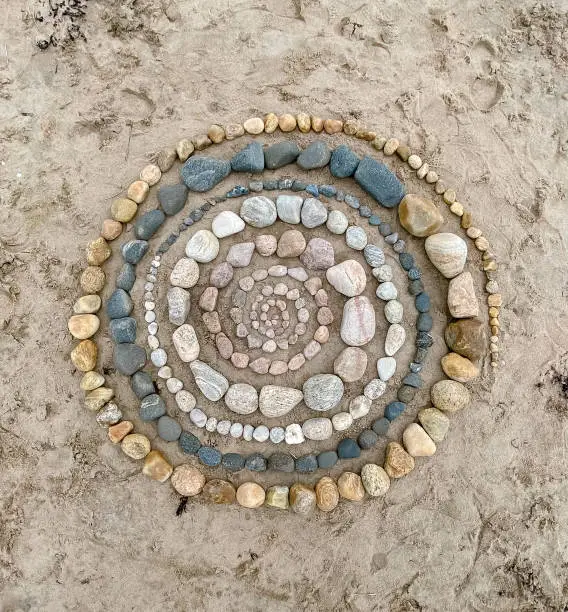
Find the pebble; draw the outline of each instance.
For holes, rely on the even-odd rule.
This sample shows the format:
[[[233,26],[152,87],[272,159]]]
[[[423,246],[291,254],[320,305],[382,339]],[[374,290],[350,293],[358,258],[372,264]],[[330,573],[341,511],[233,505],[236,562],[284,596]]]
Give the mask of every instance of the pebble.
[[[366,247],[368,239],[366,234],[362,227],[355,226],[349,226],[346,231],[346,244],[351,248],[355,250],[362,250]]]
[[[333,176],[337,178],[346,178],[352,176],[355,172],[360,161],[356,154],[346,145],[339,145],[333,152],[330,159],[330,171]]]
[[[160,210],[151,210],[140,216],[137,220],[134,227],[135,236],[139,239],[148,240],[152,237],[165,221],[165,214]]]
[[[142,180],[138,180],[131,183],[127,191],[128,198],[129,198],[138,204],[142,203],[146,198],[148,194],[149,190],[149,184]]]
[[[393,276],[392,267],[387,264],[383,264],[377,268],[373,269],[372,273],[375,278],[380,282],[387,282],[392,280]]]
[[[183,162],[194,152],[195,148],[193,144],[190,140],[186,139],[181,139],[176,146],[176,152],[179,159]]]
[[[426,292],[422,292],[415,297],[415,306],[419,313],[425,313],[429,311],[430,307],[430,300],[429,296]]]
[[[305,250],[300,257],[302,264],[307,268],[311,270],[326,270],[335,264],[335,258],[333,246],[328,241],[321,238],[312,238],[308,243]]]
[[[309,454],[298,458],[295,461],[295,470],[299,473],[310,473],[315,471],[318,467],[317,459],[314,454]]]
[[[241,232],[245,227],[245,223],[236,213],[226,210],[219,213],[212,221],[212,231],[217,238],[224,238]]]
[[[487,351],[487,343],[484,323],[478,319],[459,319],[459,320],[451,322],[446,327],[444,335],[447,346],[454,352],[459,354],[474,362],[479,361]]]
[[[134,433],[125,436],[122,441],[121,446],[122,451],[130,458],[138,460],[143,459],[151,450],[151,444],[149,439],[145,435]]]
[[[106,305],[106,310],[107,314],[110,319],[116,319],[126,317],[129,315],[133,307],[133,303],[128,293],[122,289],[119,288],[114,291],[109,298]]]
[[[218,479],[214,479],[208,481],[203,488],[202,495],[204,500],[216,504],[229,504],[234,502],[236,497],[236,492],[234,486],[230,483],[226,481]]]
[[[338,355],[333,364],[333,369],[334,373],[347,383],[354,382],[361,379],[365,373],[367,365],[367,356],[366,352],[359,348],[355,347],[347,347]]]
[[[244,243],[238,243],[231,246],[227,254],[226,261],[234,267],[245,267],[249,265],[253,255],[255,246],[254,242],[246,242]]]
[[[367,429],[362,431],[358,437],[357,441],[362,450],[368,450],[372,448],[377,444],[378,440],[378,434],[371,429]]]
[[[69,331],[73,337],[82,340],[89,338],[95,334],[98,330],[100,325],[100,320],[95,314],[78,314],[70,317],[68,321],[68,327]]]
[[[433,202],[414,194],[407,194],[402,200],[399,206],[398,211],[399,219],[402,226],[411,234],[417,237],[426,237],[436,233],[440,228],[444,222],[444,218]]]
[[[348,220],[345,214],[338,210],[333,210],[329,212],[326,224],[327,228],[330,232],[334,234],[339,235],[343,234],[346,230],[349,224]]]
[[[224,376],[202,361],[196,360],[190,363],[190,367],[195,378],[196,383],[205,397],[212,401],[216,401],[220,400],[229,388],[229,384],[227,380]]]
[[[300,353],[294,356],[289,360],[288,365],[288,369],[291,371],[295,371],[299,369],[303,366],[306,361],[306,359],[304,355]]]
[[[181,169],[181,177],[186,186],[192,191],[201,192],[205,192],[210,190],[230,174],[231,170],[231,165],[228,161],[207,157],[192,157],[185,162]]]
[[[114,220],[123,223],[128,223],[137,215],[138,205],[133,200],[126,198],[122,198],[112,201],[110,212]]]
[[[261,357],[249,363],[249,368],[254,372],[260,374],[264,374],[268,373],[271,361],[265,357]]]
[[[158,434],[163,440],[171,442],[178,440],[180,436],[182,431],[181,427],[178,422],[174,419],[166,415],[165,415],[158,419],[158,424],[157,428]]]
[[[135,319],[130,317],[124,317],[126,318],[114,319],[109,322],[109,330],[110,336],[114,343],[134,343],[136,339],[137,324]]]
[[[140,399],[144,398],[146,396],[155,392],[154,382],[153,384],[152,377],[147,372],[137,371],[131,378],[131,387],[136,396]]]
[[[298,389],[287,387],[272,385],[266,385],[261,388],[259,396],[259,404],[260,412],[265,416],[271,418],[283,416],[288,413],[298,405],[304,398],[303,393]]]
[[[361,450],[357,443],[354,439],[350,438],[344,438],[338,445],[337,450],[338,458],[344,459],[359,458]]]
[[[357,296],[348,300],[344,306],[340,332],[341,339],[349,346],[362,346],[369,343],[374,337],[376,328],[375,313],[370,301],[366,296]]]
[[[126,262],[134,265],[138,263],[146,253],[149,247],[149,242],[142,240],[131,240],[123,245],[121,248],[123,258]]]
[[[298,257],[306,249],[306,241],[302,233],[297,230],[292,229],[284,232],[281,236],[278,242],[277,252],[276,253],[279,258],[287,258]],[[284,269],[287,273],[287,270],[284,266]],[[270,268],[268,272],[270,275]]]
[[[395,374],[396,370],[396,360],[392,357],[384,357],[377,360],[377,369],[379,377],[382,381],[388,381]]]
[[[370,157],[364,157],[360,162],[355,173],[354,177],[357,183],[368,193],[383,206],[387,208],[391,208],[397,206],[405,194],[405,190],[403,185],[391,171],[382,163]]]
[[[344,387],[343,383],[339,377],[331,374],[318,374],[309,378],[303,385],[304,402],[310,409],[318,411],[327,411],[336,407],[340,402],[343,396],[344,391]]]
[[[403,319],[404,310],[402,304],[394,299],[386,302],[384,309],[384,314],[387,321],[392,324],[396,323],[398,324],[402,323]]]
[[[318,199],[314,198],[306,198],[301,210],[301,223],[307,228],[311,229],[319,226],[325,223],[328,217],[328,212],[325,204]]]
[[[448,417],[441,411],[435,408],[426,408],[419,411],[418,415],[418,419],[426,432],[434,442],[439,442],[443,441],[449,429],[450,422]]]
[[[321,344],[325,344],[329,339],[329,330],[327,326],[325,325],[320,325],[314,334],[314,340],[315,340]]]
[[[246,120],[243,124],[244,130],[248,133],[254,135],[258,135],[264,131],[264,122],[261,118],[257,117],[253,117]]]
[[[375,464],[365,464],[361,470],[361,482],[366,492],[372,497],[379,497],[386,494],[390,486],[390,479],[383,467]]]
[[[200,408],[195,408],[191,410],[189,415],[191,422],[197,427],[202,428],[206,426],[208,419],[204,412]]]
[[[301,483],[295,483],[290,487],[289,498],[290,506],[295,513],[303,515],[306,515],[312,512],[316,506],[316,495],[313,489],[308,486]]]
[[[171,478],[172,485],[176,492],[185,497],[192,497],[201,493],[206,482],[206,478],[199,469],[188,464],[183,464],[176,467],[173,472]]]
[[[298,224],[301,220],[301,211],[303,203],[303,198],[299,196],[287,195],[278,195],[276,203],[278,217],[285,223]]]
[[[234,273],[233,268],[230,263],[225,261],[219,264],[212,269],[210,276],[210,284],[217,288],[224,288],[229,284],[233,277]]]
[[[365,496],[365,490],[363,486],[361,477],[357,474],[353,472],[343,472],[339,478],[337,484],[338,490],[341,497],[350,501],[362,501]]]
[[[303,170],[308,170],[325,167],[329,163],[331,156],[331,151],[325,142],[320,140],[317,140],[310,143],[307,148],[303,150],[297,159],[297,163]]]
[[[292,141],[282,141],[268,147],[264,150],[265,167],[268,169],[276,169],[294,162],[300,154],[300,149],[296,143]]]
[[[308,361],[312,360],[321,350],[321,345],[315,340],[311,340],[306,346],[303,351],[304,355]]]
[[[146,361],[146,352],[142,347],[129,343],[122,344],[119,344],[114,347],[113,359],[115,368],[122,374],[130,376],[145,365]],[[88,369],[93,369],[92,367]]]
[[[112,252],[106,241],[103,237],[100,237],[89,243],[86,249],[86,258],[89,265],[97,266],[101,265],[111,256]]]
[[[343,121],[335,119],[325,119],[323,122],[323,127],[327,134],[335,134],[341,132],[343,128]]]
[[[386,301],[395,300],[398,296],[398,292],[394,283],[389,281],[380,283],[376,291],[376,295],[380,300]]]
[[[245,464],[245,460],[243,456],[237,453],[225,453],[222,458],[222,466],[226,469],[232,472],[237,472],[244,469]]]
[[[211,312],[215,310],[219,293],[217,287],[210,286],[205,289],[200,297],[199,302],[199,306],[203,311]]]
[[[170,322],[177,326],[183,325],[188,317],[190,310],[190,293],[180,287],[172,287],[167,291],[168,314]]]
[[[87,371],[83,376],[80,383],[80,388],[84,391],[91,391],[100,387],[104,384],[105,380],[104,376],[94,371]]]
[[[276,207],[273,201],[266,197],[262,196],[254,196],[244,200],[240,210],[240,216],[247,223],[253,227],[260,228],[266,227],[271,225],[276,221],[277,215]]]
[[[347,260],[326,270],[326,277],[329,283],[340,293],[349,297],[353,297],[360,294],[365,290],[366,284],[366,275],[363,267],[357,260]]]
[[[164,402],[160,396],[154,393],[146,396],[141,400],[140,407],[140,418],[144,421],[149,421],[157,419],[164,415],[166,412],[166,407]]]
[[[453,413],[464,408],[470,403],[471,399],[469,390],[463,385],[456,381],[450,380],[442,380],[434,384],[431,389],[431,399],[433,406],[446,413]]]
[[[249,357],[246,353],[234,352],[231,357],[231,362],[235,367],[239,369],[243,369],[247,367],[249,362]]]
[[[369,265],[373,268],[377,268],[380,266],[384,267],[385,261],[385,257],[383,249],[373,244],[367,244],[364,248],[363,252],[365,259]]]
[[[413,457],[405,451],[401,444],[395,442],[390,442],[387,446],[386,450],[385,463],[384,467],[385,471],[390,478],[400,478],[411,472],[414,468],[415,462]]]
[[[450,279],[455,277],[462,272],[464,267],[467,256],[467,246],[464,240],[455,234],[449,233],[439,233],[426,238],[425,243],[425,249],[428,256],[433,265],[441,272],[443,276]]]
[[[102,224],[101,235],[106,241],[111,241],[117,238],[122,232],[123,227],[121,222],[110,219],[105,219]]]
[[[404,344],[406,337],[406,333],[404,327],[399,324],[390,324],[385,340],[385,354],[390,357],[396,354],[398,351]]]
[[[310,116],[306,113],[301,112],[296,115],[297,126],[301,133],[308,133],[311,128],[311,121]]]
[[[253,482],[246,482],[239,486],[236,492],[236,499],[239,504],[240,505],[246,508],[258,508],[265,502],[265,491],[261,486]]]
[[[289,509],[289,503],[288,499],[289,495],[289,488],[286,486],[276,485],[269,488],[266,492],[265,505],[273,508],[284,509]]]
[[[278,126],[282,132],[290,132],[296,129],[297,123],[296,119],[292,114],[287,113],[282,115],[278,119]]]
[[[263,172],[265,160],[262,145],[258,142],[252,142],[234,155],[231,160],[231,164],[232,170],[236,172],[259,173]]]
[[[447,376],[455,381],[463,383],[468,382],[478,377],[480,373],[480,371],[478,367],[468,359],[456,353],[447,353],[441,360],[442,369]]]
[[[333,433],[333,428],[331,420],[327,418],[313,418],[305,420],[302,426],[302,431],[305,438],[309,440],[319,441],[330,439]]]
[[[406,450],[411,456],[415,457],[432,456],[436,451],[436,446],[434,442],[422,427],[416,423],[410,423],[403,432],[403,443]]]
[[[393,401],[388,404],[385,408],[384,412],[384,416],[390,421],[392,421],[399,417],[404,411],[406,407],[405,403],[401,401]]]
[[[121,442],[124,438],[127,435],[133,430],[134,426],[131,421],[121,421],[108,427],[108,436],[110,441],[114,444]]]
[[[177,215],[185,206],[188,194],[188,188],[183,184],[178,184],[176,185],[171,185],[163,186],[158,189],[157,197],[161,207],[166,215],[171,216]]]
[[[373,401],[377,399],[383,395],[386,389],[386,383],[378,378],[377,379],[373,379],[365,386],[364,391],[364,395]]]
[[[192,325],[184,324],[177,328],[172,335],[172,341],[181,360],[185,363],[189,363],[198,358],[200,351],[200,347],[195,330]]]
[[[362,418],[368,414],[370,410],[371,406],[371,401],[365,395],[361,395],[352,399],[349,404],[349,412],[354,420]]]
[[[211,447],[203,446],[198,450],[197,455],[200,461],[205,465],[210,467],[214,467],[220,464],[222,459],[222,455],[220,451]]]
[[[207,263],[216,258],[219,252],[219,242],[216,236],[208,230],[199,230],[190,238],[186,246],[185,251],[187,257],[193,259],[197,262],[202,263]]]
[[[479,308],[472,276],[469,271],[465,271],[451,279],[448,285],[447,302],[450,313],[454,318],[459,319],[474,317],[478,316],[479,312]]]
[[[92,266],[88,266],[81,275],[80,280],[80,284],[83,291],[87,293],[97,293],[102,290],[105,284],[106,277],[104,272],[100,267]]]

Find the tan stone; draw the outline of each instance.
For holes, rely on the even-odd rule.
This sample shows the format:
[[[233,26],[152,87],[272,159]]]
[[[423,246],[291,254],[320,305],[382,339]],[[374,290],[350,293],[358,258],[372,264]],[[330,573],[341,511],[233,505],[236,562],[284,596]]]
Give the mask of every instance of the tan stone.
[[[386,451],[384,468],[387,474],[391,478],[400,478],[408,474],[414,469],[415,463],[414,458],[406,452],[402,445],[396,442],[390,442],[387,446]]]
[[[310,117],[311,121],[311,128],[314,132],[319,133],[323,131],[324,127],[324,123],[322,118],[317,116],[312,116]]]
[[[122,449],[125,454],[133,459],[142,459],[147,456],[151,449],[151,444],[149,439],[144,435],[135,433],[133,434],[129,434],[124,437],[121,444]]]
[[[205,149],[209,147],[212,143],[212,142],[206,134],[200,134],[193,137],[192,142],[195,148],[195,150],[200,151]]]
[[[287,113],[279,116],[278,121],[279,127],[282,132],[291,132],[296,129],[297,124],[296,119],[293,115]]]
[[[414,194],[407,194],[402,200],[398,208],[399,217],[401,225],[411,234],[418,237],[425,237],[437,232],[444,222],[444,218],[433,202]]]
[[[154,164],[148,164],[141,170],[140,175],[140,180],[147,183],[150,186],[157,184],[160,181],[162,173],[158,165]]]
[[[313,489],[310,487],[301,483],[295,483],[290,487],[289,500],[291,508],[295,513],[305,515],[311,513],[314,509],[316,505],[316,495]]]
[[[126,198],[120,198],[112,202],[111,207],[111,215],[115,221],[118,221],[122,223],[130,222],[137,214],[138,205],[132,199]]]
[[[357,120],[353,119],[349,119],[344,122],[343,127],[343,131],[346,135],[350,135],[352,136],[356,134],[359,129],[359,123]]]
[[[92,411],[96,411],[101,408],[114,397],[114,393],[113,389],[101,386],[87,393],[85,397],[84,401],[86,408]]]
[[[289,488],[286,486],[281,486],[277,485],[269,488],[266,492],[265,505],[273,508],[284,509],[289,509]]]
[[[453,413],[466,407],[471,401],[470,393],[464,385],[452,380],[441,380],[433,385],[430,392],[432,404],[437,408],[446,413]]]
[[[132,183],[129,187],[127,191],[128,198],[132,200],[138,204],[142,203],[146,198],[148,194],[149,190],[149,186],[147,182],[141,180],[137,180]]]
[[[172,475],[173,467],[159,450],[151,450],[145,458],[142,473],[152,479],[160,482],[164,482]]]
[[[102,301],[99,295],[93,294],[89,294],[80,297],[74,304],[73,309],[74,314],[93,314],[97,312],[101,307]]]
[[[240,485],[237,490],[236,495],[237,502],[242,506],[248,508],[257,508],[263,505],[266,496],[263,488],[259,484],[252,482],[247,482]]]
[[[248,118],[244,123],[243,126],[246,132],[253,135],[258,135],[264,131],[264,121],[259,117]]]
[[[209,481],[204,485],[202,493],[204,500],[216,504],[229,504],[234,502],[236,497],[235,489],[232,484],[226,481],[218,479],[214,479]]]
[[[68,329],[72,336],[78,339],[83,340],[91,337],[98,331],[100,324],[99,318],[93,314],[79,314],[71,316],[68,322]]]
[[[460,319],[451,323],[446,327],[444,336],[447,345],[452,351],[461,355],[475,362],[480,360],[486,352],[487,346],[485,330],[485,325],[480,319]]]
[[[95,371],[89,371],[84,374],[81,380],[80,384],[80,388],[84,391],[91,391],[103,385],[105,381],[105,379],[103,375]]]
[[[89,243],[86,249],[87,264],[95,266],[99,266],[107,260],[111,256],[112,252],[107,242],[103,237],[100,237]]]
[[[267,113],[264,118],[264,131],[269,134],[275,132],[278,127],[278,116],[274,113]]]
[[[342,473],[337,482],[338,490],[341,497],[350,501],[362,501],[365,496],[365,490],[362,483],[360,475],[353,472],[347,471]]]
[[[104,287],[106,279],[106,276],[102,268],[95,266],[88,266],[83,272],[80,278],[81,289],[87,293],[92,294],[100,292]]]
[[[70,356],[72,362],[77,369],[83,372],[87,372],[94,369],[97,360],[98,350],[97,345],[91,340],[86,339],[80,342],[73,350]]]
[[[411,151],[409,147],[405,144],[401,144],[397,147],[396,152],[398,156],[401,160],[406,162],[410,156],[411,155]]]
[[[228,141],[230,141],[243,136],[245,132],[244,128],[242,124],[235,123],[233,124],[229,124],[225,126],[225,136]]]
[[[301,112],[297,114],[296,119],[297,125],[300,132],[304,133],[308,133],[311,128],[311,121],[310,116],[306,113]]]
[[[414,457],[432,456],[436,451],[436,446],[434,442],[422,427],[416,423],[410,423],[403,432],[403,444],[409,454]]]
[[[212,124],[208,130],[207,135],[211,142],[217,144],[222,142],[225,138],[225,131],[222,126],[216,124]]]
[[[194,152],[195,148],[192,142],[188,139],[183,139],[178,142],[176,147],[176,151],[179,158],[181,162],[185,162]]]
[[[159,151],[156,162],[161,172],[166,172],[170,170],[175,162],[177,157],[177,153],[175,148],[172,147]]]
[[[447,300],[448,308],[452,316],[457,319],[476,317],[479,313],[479,308],[472,276],[469,271],[465,271],[450,280],[448,287]]]
[[[335,509],[339,502],[339,491],[335,482],[331,477],[325,476],[320,479],[315,485],[316,503],[319,509],[324,512],[329,512]]]
[[[306,249],[306,240],[302,233],[299,230],[291,229],[285,231],[283,233],[278,241],[277,256],[281,258],[286,258],[297,257]]]
[[[391,138],[386,141],[386,142],[383,148],[383,151],[385,155],[389,156],[393,155],[396,151],[400,144],[398,140],[395,138]]]
[[[326,133],[331,134],[335,134],[341,132],[343,128],[343,123],[341,120],[333,119],[325,119],[323,125]]]
[[[108,436],[110,440],[114,445],[122,441],[126,435],[127,435],[132,431],[134,427],[132,422],[128,421],[121,421],[113,425],[109,426],[108,431]]]
[[[122,232],[123,227],[121,222],[111,219],[105,219],[102,224],[101,235],[106,241],[111,241],[119,237]]]
[[[204,475],[198,468],[188,464],[182,464],[175,468],[171,477],[171,483],[174,489],[181,495],[190,497],[200,494],[206,482],[206,479]]]
[[[431,407],[420,410],[418,414],[418,419],[426,432],[434,442],[439,442],[443,441],[449,429],[450,422],[448,417],[441,411],[436,408]]]
[[[488,306],[491,307],[498,308],[502,306],[502,298],[501,294],[497,293],[491,295],[489,295],[487,299]]]
[[[450,378],[455,381],[463,383],[468,382],[478,377],[480,373],[479,368],[468,359],[456,353],[451,352],[441,358],[441,362],[442,368],[445,374]]]

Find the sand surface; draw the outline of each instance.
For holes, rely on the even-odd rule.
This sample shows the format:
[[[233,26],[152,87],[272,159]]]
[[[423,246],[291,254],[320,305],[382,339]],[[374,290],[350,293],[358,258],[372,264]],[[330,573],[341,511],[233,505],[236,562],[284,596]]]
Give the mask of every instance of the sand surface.
[[[568,607],[568,278],[567,274],[568,4],[523,2],[353,2],[305,0],[246,2],[182,0],[89,0],[82,18],[76,1],[61,2],[78,15],[51,17],[47,0],[2,1],[0,31],[0,582],[1,611],[120,610],[391,610],[559,611]],[[491,241],[502,264],[499,280],[505,299],[502,313],[504,366],[473,386],[474,404],[454,420],[447,441],[380,502],[342,505],[333,514],[302,518],[289,513],[219,508],[192,502],[180,518],[175,513],[179,499],[170,486],[150,482],[113,446],[82,405],[77,376],[68,356],[72,343],[66,329],[87,242],[96,236],[111,201],[162,147],[204,130],[212,122],[238,121],[266,111],[305,111],[326,116],[353,117],[407,142],[453,185]],[[439,334],[445,316],[442,285],[433,288]],[[434,358],[424,376],[431,383],[440,373]],[[214,153],[227,156],[240,145],[227,143]],[[107,343],[103,363],[111,364]]]

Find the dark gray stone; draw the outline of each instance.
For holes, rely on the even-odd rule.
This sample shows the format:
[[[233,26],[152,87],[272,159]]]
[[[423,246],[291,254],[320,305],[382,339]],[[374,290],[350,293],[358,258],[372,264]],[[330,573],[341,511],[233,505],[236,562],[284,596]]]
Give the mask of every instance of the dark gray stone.
[[[245,461],[245,468],[249,470],[254,471],[261,472],[266,470],[267,463],[265,458],[261,453],[256,453],[247,457]]]
[[[135,234],[138,239],[149,240],[160,227],[163,223],[165,219],[164,213],[160,210],[153,210],[145,213],[136,221],[134,229]]]
[[[115,344],[113,358],[115,368],[122,374],[130,376],[142,368],[146,362],[146,353],[144,349],[132,343]]]
[[[159,418],[157,428],[159,436],[164,440],[170,442],[177,441],[179,438],[182,432],[181,426],[179,424],[176,420],[166,415]]]
[[[370,449],[374,447],[378,441],[378,435],[374,430],[368,429],[370,430],[363,430],[358,437],[358,443],[361,449],[366,450]]]
[[[235,154],[231,160],[232,171],[239,172],[262,173],[264,169],[264,154],[262,146],[260,143],[255,141],[249,144],[244,148]]]
[[[178,442],[180,447],[184,453],[189,454],[196,454],[200,448],[201,444],[198,438],[194,435],[192,433],[183,431],[180,436]]]
[[[134,343],[136,339],[136,333],[137,327],[135,318],[130,317],[112,319],[109,324],[109,328],[111,339],[115,344],[128,343]]]
[[[302,151],[297,159],[297,164],[303,169],[307,170],[325,167],[329,163],[331,156],[331,151],[325,142],[317,140],[310,144],[307,148]]]
[[[310,454],[302,457],[297,458],[295,462],[295,470],[300,473],[307,473],[314,472],[318,467],[318,461],[315,455]]]
[[[188,191],[186,185],[179,183],[181,184],[163,186],[158,189],[157,198],[165,214],[169,216],[175,215],[181,211],[185,205],[187,199]]]
[[[352,176],[355,172],[358,166],[360,161],[356,154],[346,145],[341,145],[332,152],[330,166],[330,171],[332,175],[338,178],[344,178]]]
[[[139,413],[140,417],[143,421],[150,421],[158,419],[166,414],[166,407],[164,402],[160,396],[156,394],[151,394],[141,400]]]
[[[137,264],[147,252],[149,247],[149,242],[142,240],[132,240],[122,245],[122,255],[124,259],[127,263],[133,264]]]
[[[116,287],[123,289],[129,293],[132,288],[136,279],[136,270],[134,265],[125,262],[122,267],[117,276],[116,283]]]
[[[139,399],[142,399],[148,395],[155,393],[155,387],[151,375],[148,373],[143,371],[139,371],[132,375],[130,381],[131,387],[134,392]]]
[[[112,293],[106,305],[106,310],[107,314],[110,319],[118,319],[128,317],[133,307],[133,302],[128,293],[124,290],[119,288]]]
[[[283,452],[278,452],[271,455],[268,460],[268,469],[270,470],[289,473],[293,472],[295,468],[295,463],[294,459],[290,454]]]
[[[294,162],[300,154],[300,149],[296,143],[292,141],[283,141],[270,146],[264,150],[265,167],[268,169],[276,169]],[[275,189],[278,187],[277,181]],[[270,189],[265,184],[265,188]]]
[[[245,459],[241,454],[235,453],[228,453],[223,455],[222,460],[222,466],[229,471],[236,472],[244,469],[245,463]]]
[[[398,205],[405,194],[405,190],[404,186],[390,170],[382,163],[370,157],[364,157],[359,164],[355,173],[354,177],[358,184],[377,201],[383,206],[387,208],[392,208]]]
[[[231,170],[231,165],[229,161],[206,157],[192,157],[186,161],[181,170],[181,178],[190,191],[205,192],[210,190],[230,174]]]
[[[318,454],[317,459],[318,467],[322,469],[328,469],[332,467],[337,463],[338,459],[337,453],[334,451],[325,451]]]

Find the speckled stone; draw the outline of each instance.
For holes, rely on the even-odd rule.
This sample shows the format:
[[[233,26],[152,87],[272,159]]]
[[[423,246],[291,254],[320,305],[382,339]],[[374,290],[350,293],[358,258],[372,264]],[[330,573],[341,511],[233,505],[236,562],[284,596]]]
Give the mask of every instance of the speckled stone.
[[[293,457],[289,453],[281,452],[272,453],[268,459],[268,469],[274,471],[289,473],[294,472],[295,466],[295,462]]]
[[[310,143],[307,148],[303,150],[297,158],[296,162],[302,169],[307,170],[325,167],[329,162],[331,157],[331,151],[325,141],[317,140]]]
[[[222,458],[222,467],[231,472],[237,472],[244,469],[245,463],[245,458],[238,453],[225,453]]]
[[[292,141],[286,140],[267,147],[264,152],[265,165],[267,169],[276,169],[294,162],[300,154],[300,149],[296,143]]]
[[[136,238],[144,240],[149,240],[162,225],[165,219],[165,214],[160,210],[153,210],[145,213],[136,220],[134,231]]]
[[[357,183],[370,195],[383,206],[387,208],[391,208],[397,206],[403,197],[405,193],[404,187],[392,172],[382,163],[370,157],[364,157],[360,162],[355,173],[354,177]]]
[[[222,455],[221,452],[214,448],[205,446],[203,446],[198,450],[197,455],[201,463],[210,467],[214,467],[220,464],[222,459]]]
[[[189,454],[196,454],[201,446],[199,439],[193,434],[189,432],[182,432],[178,441],[180,447],[184,453]]]
[[[470,393],[464,385],[456,381],[450,380],[442,380],[434,384],[431,389],[431,400],[433,405],[440,410],[446,413],[452,413],[464,408],[470,403],[471,399]]]
[[[386,494],[390,486],[390,479],[386,471],[381,466],[374,464],[365,464],[361,470],[361,478],[362,484],[366,492],[372,497],[379,497]]]
[[[124,343],[134,343],[136,339],[136,333],[137,325],[135,319],[131,317],[125,317],[118,319],[114,319],[109,322],[109,331],[112,341],[117,344]]]
[[[228,161],[207,157],[192,157],[185,162],[181,170],[181,178],[190,191],[205,192],[210,190],[230,174],[231,170],[231,165]]]
[[[312,512],[316,506],[316,495],[313,489],[301,483],[295,483],[290,488],[289,498],[290,506],[295,513],[303,515],[306,515]]]
[[[115,345],[114,349],[113,358],[115,368],[122,374],[130,376],[145,365],[146,361],[146,351],[141,347],[131,343],[121,344]]]
[[[226,481],[218,479],[214,479],[209,481],[203,486],[202,496],[205,501],[216,504],[229,504],[234,502],[236,497],[236,492],[234,486],[230,483]]]
[[[308,243],[305,250],[300,257],[302,264],[307,268],[311,270],[326,270],[335,264],[335,258],[333,246],[328,241],[321,238],[312,238]]]
[[[121,446],[124,453],[129,457],[136,460],[143,459],[151,450],[151,444],[148,438],[141,434],[134,433],[126,435],[122,441]]]
[[[304,226],[311,229],[319,226],[325,223],[328,217],[328,212],[326,206],[321,200],[314,198],[306,198],[301,210],[301,221]]]
[[[487,351],[487,341],[485,331],[485,325],[480,319],[459,319],[448,324],[445,330],[444,336],[447,345],[452,351],[465,357],[474,362],[479,361]]]
[[[310,473],[316,471],[318,467],[317,459],[315,455],[310,454],[297,458],[295,461],[295,470],[299,473]]]
[[[133,303],[128,293],[122,289],[116,289],[109,298],[106,305],[106,310],[107,314],[110,319],[116,319],[126,317],[129,315],[133,307]]]
[[[233,171],[238,172],[259,173],[263,172],[265,160],[262,145],[258,142],[254,141],[235,154],[231,160],[231,166]]]
[[[346,145],[340,145],[332,153],[330,161],[330,171],[333,176],[337,178],[344,178],[353,176],[359,164],[359,159],[355,153]]]
[[[149,247],[149,242],[142,240],[132,240],[125,243],[121,248],[122,255],[124,259],[127,263],[133,264],[137,264],[142,258],[146,253]]]
[[[371,429],[367,429],[362,431],[359,435],[357,440],[359,445],[362,450],[368,450],[372,448],[377,444],[379,437],[377,433]]]
[[[182,496],[191,497],[198,495],[202,490],[206,482],[206,478],[198,468],[187,464],[182,464],[175,468],[171,477],[171,482],[174,489]]]

